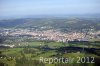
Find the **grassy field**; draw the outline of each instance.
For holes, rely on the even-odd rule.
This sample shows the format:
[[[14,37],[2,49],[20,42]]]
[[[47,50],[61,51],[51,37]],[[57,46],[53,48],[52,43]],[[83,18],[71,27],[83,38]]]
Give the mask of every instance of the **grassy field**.
[[[40,57],[49,58],[56,57],[60,57],[69,58],[67,57],[75,58],[77,61],[77,57],[93,57],[100,58],[100,56],[98,56],[94,54],[89,53],[77,52],[65,53],[57,52],[57,51],[56,49],[61,47],[70,46],[69,44],[68,43],[56,42],[43,42],[41,41],[37,42],[39,41],[35,41],[33,42],[29,42],[25,44],[24,43],[24,42],[19,45],[15,45],[18,46],[15,48],[4,48],[0,49],[1,54],[0,55],[1,59],[0,57],[0,63],[5,63],[5,65],[3,66],[6,66],[8,63],[8,66],[22,66],[22,65],[23,64],[26,64],[28,66],[28,64],[32,64],[29,66],[37,66],[35,65],[33,65],[37,63],[37,65],[38,66],[62,66],[66,66],[66,64],[62,64],[62,65],[61,64],[55,65],[55,63],[51,64],[46,64],[42,65],[44,64],[38,62],[39,61],[33,61],[35,60],[39,60]],[[48,45],[49,48],[53,48],[55,50],[46,50],[39,48],[36,47],[42,47],[46,45]],[[71,45],[71,46],[75,46],[82,47],[84,46],[80,44],[74,45],[75,44]],[[76,61],[72,62],[74,63],[70,63],[67,65],[71,66],[72,66],[74,65]],[[93,64],[87,64],[89,65],[85,65],[88,66],[93,66]],[[17,48],[19,47],[20,45],[20,48]],[[99,51],[98,49],[97,53]],[[77,65],[80,66],[82,65]],[[24,65],[23,66],[24,66],[26,65]]]

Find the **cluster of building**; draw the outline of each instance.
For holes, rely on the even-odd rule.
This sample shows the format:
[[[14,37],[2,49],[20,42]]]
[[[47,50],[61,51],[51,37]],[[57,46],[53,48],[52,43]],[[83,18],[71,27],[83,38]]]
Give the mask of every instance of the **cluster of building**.
[[[15,47],[15,45],[11,45],[5,44],[0,44],[0,48],[11,48]]]
[[[37,40],[50,40],[60,42],[73,41],[77,40],[82,41],[88,41],[90,39],[97,37],[99,34],[100,36],[100,31],[94,33],[92,32],[88,32],[88,35],[87,33],[77,32],[74,31],[65,33],[57,30],[52,29],[50,30],[44,30],[40,31],[36,30],[31,31],[27,29],[12,29],[14,30],[10,29],[6,29],[0,33],[5,33],[5,35],[17,36],[22,35],[27,35],[25,36],[32,35],[30,36]]]

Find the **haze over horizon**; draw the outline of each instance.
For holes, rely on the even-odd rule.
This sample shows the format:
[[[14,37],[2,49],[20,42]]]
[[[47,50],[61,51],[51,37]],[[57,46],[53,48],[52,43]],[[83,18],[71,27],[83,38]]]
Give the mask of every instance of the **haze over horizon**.
[[[77,14],[77,15],[92,14],[100,14],[100,0],[0,0],[0,18],[15,17],[25,17],[31,15],[72,15]]]

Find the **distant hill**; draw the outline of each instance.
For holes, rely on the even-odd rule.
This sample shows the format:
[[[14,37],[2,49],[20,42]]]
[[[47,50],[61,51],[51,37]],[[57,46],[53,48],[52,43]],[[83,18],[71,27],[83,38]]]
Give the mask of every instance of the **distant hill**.
[[[0,20],[0,28],[35,28],[39,29],[42,28],[47,29],[51,28],[56,29],[67,30],[71,29],[69,30],[76,30],[85,29],[92,28],[90,29],[100,30],[100,19],[98,18],[24,18],[26,19],[22,18],[24,19],[14,19]]]

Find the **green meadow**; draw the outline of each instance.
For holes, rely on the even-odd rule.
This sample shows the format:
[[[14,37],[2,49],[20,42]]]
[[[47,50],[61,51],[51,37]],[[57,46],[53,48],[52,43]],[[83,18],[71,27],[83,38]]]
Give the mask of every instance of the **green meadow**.
[[[83,65],[90,66],[95,66],[95,63],[87,63],[89,64],[85,63],[75,63],[78,59],[77,57],[89,57],[100,58],[100,56],[99,56],[95,54],[85,52],[81,52],[77,51],[78,52],[63,53],[59,51],[58,52],[59,48],[74,46],[82,47],[84,47],[80,45],[82,44],[73,45],[75,44],[69,45],[68,43],[56,42],[52,42],[36,41],[32,41],[34,42],[29,42],[25,44],[23,43],[25,42],[21,43],[19,44],[21,45],[16,45],[16,47],[12,48],[1,48],[0,51],[0,65],[3,66],[73,66],[77,65],[79,66]],[[74,59],[73,63],[65,63],[67,64],[63,63],[54,63],[50,64],[46,63],[46,64],[42,62],[39,61],[40,56],[41,57],[47,58],[51,58],[58,57],[56,58],[62,57],[67,58],[72,57],[70,58],[75,58],[75,61]],[[98,49],[97,53],[99,51]]]

